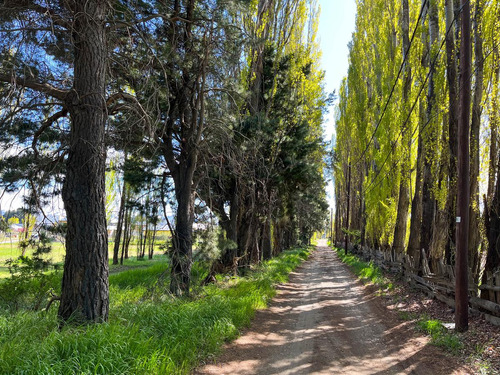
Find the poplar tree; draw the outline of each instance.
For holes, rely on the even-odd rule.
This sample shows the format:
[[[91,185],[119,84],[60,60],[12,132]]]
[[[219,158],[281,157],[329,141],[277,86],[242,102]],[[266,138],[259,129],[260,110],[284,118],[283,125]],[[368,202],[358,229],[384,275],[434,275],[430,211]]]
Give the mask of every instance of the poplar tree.
[[[453,265],[455,261],[455,221],[457,165],[458,67],[457,44],[461,9],[457,0],[409,0],[406,12],[406,0],[400,3],[372,0],[359,3],[355,31],[350,47],[350,66],[340,91],[336,122],[337,140],[333,158],[335,179],[337,241],[342,237],[342,230],[348,229],[351,236],[359,229],[360,241],[375,247],[392,248],[394,253],[406,253],[414,262],[416,273],[428,272],[424,265],[428,263],[431,272],[440,272],[442,264]],[[471,190],[469,258],[471,276],[477,281],[481,272],[480,265],[486,259],[483,284],[498,270],[498,144],[499,60],[498,55],[499,3],[479,0],[473,3],[474,40],[471,46],[474,52],[473,95],[471,127]],[[410,213],[409,237],[402,235],[406,227],[400,219]],[[351,189],[347,189],[349,164],[355,168]],[[405,203],[405,183],[411,198],[411,210]],[[349,196],[359,197],[353,207],[347,212]],[[406,58],[392,52],[395,45],[404,53],[410,51]],[[423,248],[428,259],[421,259]],[[480,192],[485,192],[481,202]],[[411,74],[406,70],[411,65]]]

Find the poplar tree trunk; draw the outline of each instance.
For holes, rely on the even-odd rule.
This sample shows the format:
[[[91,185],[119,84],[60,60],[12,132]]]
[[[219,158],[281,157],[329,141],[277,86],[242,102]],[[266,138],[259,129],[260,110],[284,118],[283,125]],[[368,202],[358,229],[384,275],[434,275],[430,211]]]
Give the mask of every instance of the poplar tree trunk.
[[[432,236],[436,204],[432,192],[433,181],[432,168],[432,161],[435,154],[436,144],[436,129],[437,125],[433,117],[435,114],[435,83],[434,76],[435,68],[432,64],[437,52],[434,47],[436,43],[439,31],[437,8],[437,0],[429,0],[428,14],[429,20],[429,72],[427,102],[426,120],[425,129],[422,136],[423,144],[423,174],[422,197],[422,214],[421,231],[420,248],[425,250],[429,256],[430,243]]]
[[[494,63],[493,81],[491,97],[491,110],[489,111],[491,136],[490,140],[488,192],[486,201],[487,205],[485,212],[485,226],[488,243],[485,268],[483,274],[482,281],[483,285],[487,283],[487,275],[498,270],[500,266],[500,242],[499,244],[500,233],[500,171],[498,167],[500,163],[498,156],[497,136],[498,137],[497,129],[499,125],[499,110],[500,112],[499,97],[500,65],[500,56],[498,46],[495,46],[493,53]],[[488,299],[488,290],[483,290],[481,294],[482,298]],[[500,31],[500,26],[498,22],[495,30],[497,36]],[[497,18],[500,17],[500,7],[497,7]]]
[[[341,229],[343,224],[342,219],[342,213],[343,211],[342,202],[338,197],[340,197],[342,193],[341,191],[340,184],[337,180],[335,185],[335,195],[337,198],[336,203],[335,213],[334,226],[335,229],[334,244],[336,246],[340,243],[341,239],[342,232]]]
[[[500,125],[500,105],[499,101],[500,73],[500,55],[498,45],[493,45],[493,63],[494,69],[492,82],[491,103],[491,108],[489,112],[490,145],[489,156],[488,185],[487,194],[488,204],[492,201],[495,190],[495,179],[498,167],[497,159],[498,153],[498,128]],[[498,22],[495,27],[495,35],[500,35],[500,26]],[[497,11],[496,18],[500,17],[500,7],[497,7]]]
[[[470,187],[469,232],[469,266],[472,272],[472,275],[477,284],[480,268],[479,259],[479,248],[481,240],[479,228],[480,222],[479,199],[480,150],[480,146],[479,141],[481,120],[483,88],[483,74],[484,70],[483,53],[483,46],[481,24],[483,0],[476,0],[473,23],[474,33],[475,71],[475,87],[473,96],[472,113],[472,117],[470,133]]]
[[[458,78],[457,50],[453,28],[457,29],[457,23],[452,23],[455,17],[454,2],[451,0],[445,0],[445,6],[446,28],[447,33],[445,42],[446,46],[446,74],[448,85],[448,94],[449,98],[448,105],[448,137],[449,159],[449,180],[447,201],[445,209],[448,215],[448,228],[447,230],[448,238],[445,249],[445,264],[451,264],[452,255],[455,249],[456,226],[455,219],[456,208],[457,180],[458,135]]]
[[[418,144],[416,166],[415,190],[412,201],[410,223],[410,233],[408,247],[408,255],[414,259],[416,272],[420,274],[421,270],[420,232],[422,217],[422,186],[423,164],[422,160],[423,156],[422,137],[422,133],[421,129],[423,125],[425,116],[424,114],[422,101],[421,100],[419,117],[420,129],[418,139]]]
[[[404,125],[408,111],[408,104],[410,96],[411,84],[411,68],[409,60],[409,56],[406,55],[409,50],[409,9],[408,0],[402,0],[402,33],[403,41],[402,45],[403,53],[403,59],[406,59],[404,68],[403,81],[404,82],[402,100],[402,123],[403,143],[402,147],[403,153],[402,158],[400,184],[396,222],[392,249],[393,253],[403,253],[405,243],[409,204],[410,199],[409,192],[409,184],[411,179],[409,162],[410,158],[411,136],[411,130],[408,129],[408,123]]]
[[[73,22],[74,64],[74,82],[73,89],[66,101],[71,120],[70,141],[66,178],[63,187],[62,196],[67,215],[66,254],[62,284],[61,300],[57,316],[64,322],[71,320],[101,322],[107,320],[109,308],[108,261],[107,237],[105,207],[105,168],[106,152],[104,139],[106,116],[105,92],[107,51],[106,46],[105,20],[109,2],[102,0],[89,0],[84,2],[69,1],[68,6],[74,16]]]
[[[487,277],[488,273],[496,272],[500,266],[500,188],[500,175],[497,175],[497,182],[495,186],[495,191],[494,196],[487,213],[486,223],[486,227],[488,242],[489,243],[487,252],[485,268],[483,274],[482,281],[485,285],[488,281]],[[482,291],[482,297],[488,299],[488,291]]]
[[[410,223],[410,233],[408,247],[408,255],[414,260],[417,273],[421,273],[421,235],[423,212],[423,190],[424,168],[425,149],[424,148],[424,128],[426,124],[426,117],[424,109],[424,100],[421,99],[420,102],[418,144],[416,166],[416,179],[414,195],[412,201]],[[427,36],[427,31],[424,27],[422,38],[425,52],[428,50]],[[422,19],[422,26],[425,26],[425,16],[426,10],[423,8],[424,16]],[[423,58],[422,63],[424,67],[428,65],[428,60],[424,59]]]

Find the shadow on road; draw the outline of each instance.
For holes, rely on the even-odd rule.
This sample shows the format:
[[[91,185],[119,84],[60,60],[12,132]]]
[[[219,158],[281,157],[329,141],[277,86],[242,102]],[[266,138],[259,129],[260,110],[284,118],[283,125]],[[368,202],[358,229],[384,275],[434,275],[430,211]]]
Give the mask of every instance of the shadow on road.
[[[397,320],[382,304],[376,293],[361,285],[338,259],[333,251],[325,247],[320,247],[303,266],[291,275],[289,283],[279,287],[280,293],[272,302],[269,309],[257,312],[251,329],[234,342],[229,344],[217,364],[209,365],[197,370],[194,374],[342,374],[463,374],[457,361],[427,343],[426,339],[415,335],[415,331],[408,323]]]

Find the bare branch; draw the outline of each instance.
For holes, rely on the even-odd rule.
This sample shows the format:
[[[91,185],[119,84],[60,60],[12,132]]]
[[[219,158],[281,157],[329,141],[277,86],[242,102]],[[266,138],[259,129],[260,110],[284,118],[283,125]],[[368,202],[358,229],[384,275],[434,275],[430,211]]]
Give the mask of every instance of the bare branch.
[[[47,83],[42,83],[34,81],[27,79],[15,77],[14,75],[0,74],[0,82],[5,82],[15,86],[20,86],[32,89],[36,91],[44,93],[54,98],[64,101],[69,91],[60,89],[53,86]]]
[[[35,158],[38,157],[39,151],[38,153],[37,144],[39,138],[47,128],[49,128],[54,122],[63,117],[67,115],[68,112],[66,108],[63,108],[62,110],[54,114],[45,121],[43,123],[41,127],[35,132],[32,143],[32,147],[34,151],[35,155]]]
[[[111,30],[116,29],[120,29],[121,27],[125,28],[136,29],[135,26],[141,23],[145,23],[158,18],[162,19],[168,22],[173,22],[180,21],[189,24],[193,23],[197,20],[190,20],[177,16],[171,18],[163,14],[153,14],[146,17],[129,22],[121,20],[113,20],[113,24],[109,27]]]
[[[48,302],[46,308],[43,310],[46,312],[50,309],[51,305],[56,301],[60,301],[61,299],[61,297],[55,294],[53,290],[51,289],[49,292],[51,296],[51,297]]]
[[[39,5],[32,1],[5,1],[3,5],[4,6],[0,6],[0,10],[7,11],[23,12],[28,11],[32,11],[37,13],[40,15],[50,18],[53,24],[63,27],[70,31],[71,27],[71,23],[62,15],[56,13],[53,9]]]

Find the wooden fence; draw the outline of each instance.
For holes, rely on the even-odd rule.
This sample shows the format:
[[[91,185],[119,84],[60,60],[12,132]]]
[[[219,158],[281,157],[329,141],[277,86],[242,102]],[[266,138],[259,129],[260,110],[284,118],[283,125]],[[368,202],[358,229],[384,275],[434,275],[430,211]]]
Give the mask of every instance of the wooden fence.
[[[441,260],[436,266],[436,271],[432,273],[429,266],[425,252],[423,250],[422,259],[422,271],[421,276],[418,275],[414,260],[406,254],[396,254],[389,250],[374,249],[364,246],[363,247],[356,245],[348,250],[355,254],[365,261],[370,261],[384,270],[402,275],[407,282],[413,287],[422,291],[432,298],[435,298],[443,302],[453,309],[455,308],[455,272],[453,266],[444,264]],[[495,325],[500,326],[500,271],[493,273],[487,273],[487,283],[480,286],[476,285],[469,273],[469,306],[473,314],[480,314],[484,316],[485,320]],[[487,299],[479,298],[480,294],[487,297]],[[488,291],[488,293],[479,293],[484,290]],[[338,244],[340,248],[344,244]]]

